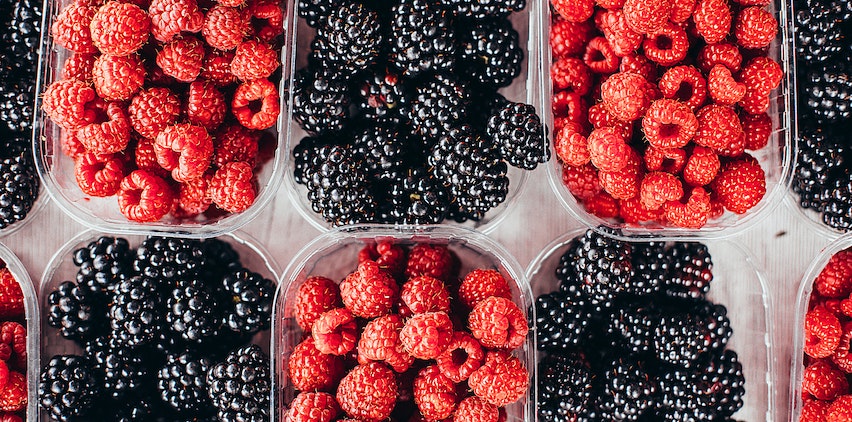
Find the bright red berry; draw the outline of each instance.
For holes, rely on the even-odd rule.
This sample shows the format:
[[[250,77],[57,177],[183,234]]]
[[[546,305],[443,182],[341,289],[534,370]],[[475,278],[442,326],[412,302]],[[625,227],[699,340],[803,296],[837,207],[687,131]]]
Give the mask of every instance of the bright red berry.
[[[230,70],[230,64],[234,56],[234,51],[222,51],[214,49],[207,49],[204,59],[201,72],[198,78],[212,82],[217,86],[222,87],[236,82],[237,80]]]
[[[836,398],[830,405],[826,411],[826,422],[840,422],[852,420],[852,395],[843,395]]]
[[[198,77],[202,69],[205,52],[204,51],[203,43],[195,37],[187,35],[185,36],[175,37],[172,41],[165,44],[157,54],[156,59],[156,63],[165,74],[172,77],[181,82],[192,82]]]
[[[151,26],[151,20],[147,13],[138,6],[134,4],[115,1],[109,1],[100,7],[93,17],[90,24],[90,32],[93,43],[104,55],[125,56],[135,53],[147,42]]]
[[[157,221],[170,212],[174,199],[174,194],[167,182],[161,178],[145,170],[134,170],[122,180],[118,194],[119,207],[123,215],[132,221],[141,222],[152,222]]]
[[[135,162],[137,169],[147,171],[162,178],[166,178],[170,177],[169,172],[162,168],[158,163],[152,140],[144,138],[138,139],[134,150],[133,151],[133,161]]]
[[[740,75],[740,82],[746,86],[746,93],[740,102],[740,105],[744,111],[750,114],[760,114],[766,112],[769,107],[769,96],[772,90],[778,86],[783,78],[784,73],[779,64],[769,57],[756,57],[747,63]]]
[[[186,104],[186,115],[188,122],[205,128],[209,131],[215,130],[224,120],[227,110],[227,106],[224,94],[216,88],[212,82],[196,81],[190,84]]]
[[[601,192],[602,188],[599,182],[598,170],[590,163],[578,167],[567,165],[563,165],[562,181],[571,193],[580,200],[586,200],[591,198]]]
[[[657,68],[656,64],[647,59],[644,55],[637,54],[633,54],[622,57],[620,62],[619,69],[620,72],[636,73],[643,77],[647,81],[652,81],[657,79]]]
[[[593,27],[591,21],[586,21],[579,23],[572,22],[560,17],[555,17],[550,27],[550,44],[552,52],[554,58],[558,58],[577,55],[585,50],[585,45],[590,39],[593,33]]]
[[[130,141],[130,122],[126,112],[118,101],[106,103],[99,101],[93,104],[93,109],[100,109],[102,115],[95,116],[99,118],[106,117],[105,122],[94,121],[84,125],[77,131],[76,135],[89,152],[100,154],[110,154],[123,151]]]
[[[715,44],[724,40],[730,32],[733,18],[727,0],[698,0],[692,17],[694,22],[696,31],[704,39],[707,44]]]
[[[75,160],[75,177],[78,185],[84,194],[97,197],[106,197],[114,195],[119,189],[121,182],[125,175],[125,160],[117,155],[108,154],[104,155],[89,152],[82,155]]]
[[[66,60],[63,65],[61,74],[62,79],[77,79],[81,81],[89,83],[92,82],[92,70],[94,62],[97,57],[95,54],[85,53],[72,53]]]
[[[257,196],[257,190],[251,165],[244,162],[231,162],[225,164],[216,171],[210,183],[210,194],[213,201],[218,207],[228,212],[237,213],[247,210],[254,202]]]
[[[648,83],[643,77],[636,73],[628,72],[619,72],[608,77],[601,85],[601,97],[604,107],[616,118],[623,121],[631,122],[641,117],[650,105],[650,99],[646,92],[648,88]]]
[[[5,385],[0,387],[0,411],[7,412],[18,412],[26,409],[28,400],[27,389],[27,378],[24,374],[14,371],[9,372],[8,380]]]
[[[728,162],[721,166],[719,173],[710,186],[717,197],[726,209],[738,214],[744,213],[759,203],[766,193],[766,179],[765,174],[758,161],[746,154],[743,158]]]
[[[726,42],[722,42],[717,44],[709,44],[704,46],[699,53],[697,61],[700,68],[705,73],[710,72],[713,67],[717,65],[722,65],[732,72],[737,72],[740,70],[743,58],[737,46]]]
[[[447,348],[453,336],[453,325],[446,312],[430,312],[415,315],[408,319],[400,332],[400,339],[406,351],[413,357],[426,360],[435,358]]]
[[[625,141],[619,132],[614,127],[606,127],[608,128],[594,129],[588,137],[588,146],[590,155],[591,163],[601,171],[609,171],[613,172],[621,170],[626,166],[630,156],[631,148]]]
[[[839,343],[842,332],[841,326],[837,317],[829,310],[821,306],[817,306],[806,313],[804,327],[805,337],[804,352],[809,356],[819,359],[829,357],[833,354]]]
[[[599,192],[591,197],[583,200],[583,207],[590,213],[601,218],[613,218],[618,216],[620,212],[618,206],[618,201],[605,192]]]
[[[692,66],[675,66],[665,71],[658,84],[660,92],[664,98],[673,99],[677,100],[689,106],[691,110],[696,110],[705,102],[707,95],[708,84],[698,69]]]
[[[807,366],[804,370],[802,382],[802,390],[808,393],[816,399],[829,401],[847,392],[849,388],[845,373],[835,368],[828,362],[821,360],[817,360]]]
[[[315,320],[311,330],[311,334],[313,338],[315,347],[323,354],[344,355],[354,349],[357,339],[358,333],[357,328],[353,314],[347,308],[339,308],[324,312]]]
[[[500,416],[500,412],[498,408],[476,396],[469,396],[461,401],[457,407],[453,419],[454,422],[498,422]]]
[[[439,355],[436,359],[436,363],[442,374],[454,382],[459,383],[464,381],[475,371],[480,367],[484,359],[485,354],[479,342],[467,333],[458,331],[453,334],[452,339],[444,352]]]
[[[449,282],[457,267],[457,260],[445,245],[441,245],[424,243],[420,243],[411,248],[405,270],[405,276],[409,277],[413,277],[421,275],[427,275],[436,278],[445,282]]]
[[[640,199],[643,206],[650,210],[655,210],[659,208],[669,201],[678,201],[682,198],[684,194],[680,179],[670,173],[662,172],[652,172],[645,175],[641,183],[640,192]]]
[[[843,250],[833,255],[814,281],[814,287],[819,294],[828,298],[847,298],[852,292],[852,250]]]
[[[417,376],[414,380],[413,389],[414,401],[418,409],[425,420],[443,420],[449,418],[455,410],[458,398],[456,392],[456,387],[453,381],[443,375],[437,365],[430,365],[420,370]]]
[[[772,14],[761,7],[746,7],[739,12],[737,16],[734,31],[738,44],[744,48],[753,49],[768,47],[778,33],[778,22]]]
[[[178,191],[175,208],[173,211],[173,215],[180,218],[192,217],[206,212],[212,204],[212,200],[209,190],[210,181],[212,180],[212,174],[208,172],[198,178],[179,183]]]
[[[721,165],[717,154],[707,147],[696,146],[687,160],[683,172],[683,178],[686,183],[692,186],[703,186],[709,184],[716,176]]]
[[[337,400],[342,410],[351,417],[357,419],[379,421],[389,418],[396,403],[397,395],[397,387],[394,373],[382,363],[372,362],[367,364],[355,366],[340,382],[336,394]]]
[[[91,109],[91,104],[97,97],[95,90],[84,82],[74,79],[67,79],[53,82],[48,86],[43,95],[42,108],[50,119],[64,130],[75,130],[86,124],[95,120],[96,115]]]
[[[554,130],[559,131],[564,125],[560,121],[576,123],[581,125],[585,123],[587,119],[587,112],[588,108],[583,96],[569,91],[560,91],[553,95],[551,107],[555,118],[554,126]]]
[[[831,403],[813,399],[803,400],[803,404],[799,421],[802,422],[826,422],[826,413]]]
[[[138,55],[119,56],[101,55],[94,62],[92,70],[92,78],[96,92],[102,98],[109,101],[130,99],[143,85],[145,80],[145,69]]]
[[[674,0],[671,4],[671,14],[669,18],[672,22],[677,23],[682,23],[686,21],[691,17],[694,10],[696,4],[696,0]]]
[[[650,60],[662,66],[672,66],[684,60],[688,52],[690,44],[686,31],[675,23],[668,22],[658,31],[652,34],[647,35],[643,42],[642,47],[646,57]]]
[[[738,156],[744,151],[745,137],[737,114],[733,108],[714,104],[709,104],[697,112],[698,128],[693,139],[694,143],[711,149],[723,156]]]
[[[251,30],[250,23],[245,13],[238,8],[219,5],[215,5],[206,14],[201,32],[204,39],[210,46],[218,50],[232,50],[242,43],[244,39]]]
[[[132,128],[143,137],[154,140],[162,130],[176,122],[180,113],[181,103],[177,96],[167,88],[159,88],[155,87],[140,91],[134,96],[128,108],[129,116]]]
[[[842,324],[842,334],[838,346],[831,357],[831,361],[839,369],[847,374],[852,373],[852,354],[850,354],[852,347],[852,322],[846,322]],[[841,301],[841,307],[844,315],[848,316],[846,313],[850,311],[849,306],[849,299]]]
[[[680,148],[684,146],[692,139],[699,127],[699,122],[688,105],[672,99],[660,99],[652,103],[642,121],[642,128],[650,144],[658,148]]]
[[[288,361],[288,375],[294,389],[304,391],[323,391],[328,392],[333,391],[344,374],[344,366],[343,359],[339,356],[320,352],[316,347],[312,337],[308,337],[293,349]]]
[[[685,150],[680,148],[670,148],[666,149],[658,148],[650,145],[645,149],[644,159],[646,170],[651,171],[662,171],[673,174],[680,173],[686,163],[687,156]]]
[[[621,170],[614,172],[600,171],[598,175],[604,191],[610,194],[614,199],[628,199],[638,195],[640,183],[643,175],[641,158],[635,151],[630,150],[628,162]]]
[[[297,395],[291,403],[285,418],[288,422],[332,422],[339,415],[340,409],[334,396],[328,393],[322,392],[310,392],[304,391]]]
[[[325,312],[342,306],[342,302],[338,285],[330,279],[320,276],[310,276],[299,287],[296,295],[294,307],[294,315],[297,323],[302,330],[306,332],[310,331],[313,324],[320,315]]]
[[[551,4],[559,15],[566,20],[572,22],[582,22],[591,18],[594,12],[594,8],[595,4],[594,0],[552,0]]]
[[[619,59],[612,47],[605,38],[600,36],[592,39],[588,42],[583,56],[583,60],[592,72],[603,74],[610,74],[616,72],[619,67]]]
[[[636,32],[643,34],[653,34],[661,30],[668,20],[671,13],[671,2],[663,0],[626,0],[624,3],[624,14],[628,25]]]
[[[196,33],[202,30],[204,19],[204,15],[199,8],[195,0],[152,0],[148,10],[151,21],[151,32],[158,41],[165,43],[171,42],[177,35],[183,32]]]
[[[60,134],[60,146],[63,154],[75,160],[87,152],[84,146],[77,136],[75,131],[66,131],[62,130]]]
[[[768,113],[764,113],[753,115],[746,113],[741,113],[739,115],[745,137],[745,149],[754,151],[761,149],[767,145],[772,132],[772,120]]]
[[[356,271],[348,275],[340,284],[341,297],[345,306],[352,311],[354,315],[364,318],[373,318],[388,314],[397,300],[399,293],[399,289],[397,283],[389,273],[381,269],[378,264],[372,261],[360,262]]]
[[[619,213],[623,221],[628,224],[633,224],[650,221],[660,221],[665,213],[665,208],[660,208],[656,210],[650,210],[644,207],[641,203],[640,197],[637,195],[635,197],[619,201],[618,204]]]
[[[525,315],[513,301],[505,298],[492,296],[485,299],[476,304],[469,316],[468,322],[471,333],[484,347],[491,348],[514,349],[523,345],[528,333],[528,326]]]
[[[579,95],[584,95],[588,94],[592,86],[592,79],[590,70],[581,59],[573,57],[564,57],[554,62],[551,66],[550,72],[554,90],[569,90]]]
[[[0,318],[9,319],[20,317],[24,315],[24,299],[22,290],[19,283],[8,268],[2,268],[0,271]]]
[[[732,106],[741,100],[746,92],[746,86],[736,81],[733,77],[730,70],[723,65],[719,64],[713,66],[708,75],[708,87],[710,96],[717,104],[727,106]]]
[[[573,166],[581,166],[589,162],[590,158],[588,148],[588,142],[585,136],[582,135],[580,127],[578,124],[572,122],[565,125],[562,129],[558,131],[554,141],[554,146],[557,156],[563,163]]]
[[[27,331],[25,327],[18,322],[10,321],[0,323],[0,344],[4,344],[10,346],[12,352],[7,360],[7,364],[11,363],[19,368],[25,368],[27,365],[27,358],[28,354],[27,347]]]
[[[414,358],[407,353],[401,341],[400,333],[404,325],[402,318],[398,315],[392,314],[376,318],[367,323],[362,332],[357,347],[357,356],[359,364],[364,364],[374,361],[382,361],[389,365],[396,373],[402,373],[408,370],[414,362]]]
[[[249,4],[247,9],[250,16],[249,18],[255,30],[254,36],[262,42],[271,42],[277,37],[283,33],[285,16],[282,4],[279,0],[249,0]],[[228,3],[235,3],[241,0],[227,0]],[[229,5],[224,3],[220,0],[220,4]],[[230,4],[234,7],[237,6]]]
[[[703,188],[697,187],[691,191],[685,204],[678,201],[669,201],[664,206],[666,220],[675,226],[692,229],[697,229],[703,227],[711,216],[711,201],[710,196]]]
[[[512,296],[511,290],[508,282],[499,271],[491,269],[474,269],[463,278],[458,291],[459,299],[468,309],[472,309],[480,302],[491,296],[503,298],[511,300]]]
[[[614,52],[617,56],[622,57],[633,54],[638,50],[642,43],[643,35],[637,32],[630,26],[624,13],[620,10],[613,10],[606,13],[604,17],[605,26],[601,29]]]
[[[245,128],[262,130],[272,127],[277,120],[280,110],[278,89],[274,84],[266,79],[259,79],[246,82],[238,86],[232,100],[231,107],[231,112]]]
[[[400,298],[404,306],[405,313],[401,305],[400,313],[407,316],[430,312],[439,312],[437,311],[449,312],[450,308],[450,299],[448,290],[443,282],[435,278],[428,276],[417,276],[409,278],[401,288]]]
[[[505,351],[487,352],[485,363],[468,378],[468,384],[476,396],[495,406],[501,407],[515,402],[526,395],[529,384],[529,374],[527,370],[519,359]]]
[[[53,40],[56,44],[74,52],[91,54],[99,52],[93,43],[90,28],[90,24],[93,18],[98,11],[98,7],[82,2],[75,1],[70,3],[62,9],[56,17],[51,27],[51,33]]]
[[[158,134],[155,140],[154,146],[159,164],[165,169],[171,171],[172,179],[181,182],[198,178],[208,169],[213,151],[213,144],[212,139],[204,127],[182,123],[167,127]]]
[[[391,241],[384,240],[373,243],[369,243],[358,253],[358,262],[368,261],[375,261],[381,269],[387,271],[394,277],[401,277],[405,270],[407,262],[406,251],[400,246]]]
[[[253,40],[249,40],[242,43],[236,48],[235,55],[231,63],[231,72],[239,79],[243,81],[249,81],[257,79],[261,79],[269,77],[279,65],[278,54],[270,45]]]

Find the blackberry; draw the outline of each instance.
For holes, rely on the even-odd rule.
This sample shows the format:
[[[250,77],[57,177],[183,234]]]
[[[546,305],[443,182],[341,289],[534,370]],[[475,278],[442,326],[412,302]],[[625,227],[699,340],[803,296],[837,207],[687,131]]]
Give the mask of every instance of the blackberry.
[[[330,72],[305,68],[297,73],[293,82],[292,111],[293,117],[303,130],[312,135],[319,135],[342,130],[345,126],[350,116],[349,109],[350,99],[346,83],[335,77]]]
[[[32,124],[34,113],[35,89],[35,79],[32,75],[33,70],[20,70],[20,72],[29,72],[18,77],[12,76],[0,81],[0,120],[5,123],[6,127],[15,134],[28,137],[32,130]],[[7,66],[4,71],[11,72]]]
[[[133,264],[133,269],[136,273],[151,279],[156,283],[171,284],[180,279],[190,278],[199,274],[207,264],[204,250],[199,240],[153,236],[148,236],[136,250],[136,254]]]
[[[364,168],[364,160],[351,147],[333,146],[322,146],[315,157],[311,173],[311,179],[308,183],[308,197],[312,204],[313,211],[319,213],[329,222],[335,225],[344,225],[372,221],[375,216],[377,206],[375,198],[369,191],[370,187],[368,178]]]
[[[608,369],[603,374],[602,381],[603,387],[599,397],[598,404],[601,412],[602,420],[621,421],[636,421],[646,415],[651,415],[655,408],[657,388],[657,384],[641,361],[635,361],[630,358],[618,358],[608,365]]]
[[[587,339],[587,330],[591,316],[588,300],[576,285],[562,288],[558,291],[537,297],[535,302],[536,314],[536,337],[538,350],[547,350],[558,351],[579,346]]]
[[[824,195],[824,205],[823,222],[827,225],[838,230],[845,232],[852,230],[852,175],[847,172],[837,178]]]
[[[11,139],[0,144],[0,230],[24,219],[32,209],[38,196],[40,187],[40,180],[34,165],[31,152],[26,146],[26,140]]]
[[[479,87],[471,93],[471,101],[468,110],[468,121],[471,126],[478,130],[486,132],[488,128],[488,123],[491,117],[499,112],[501,109],[510,104],[510,102],[494,88],[483,87]]]
[[[429,164],[435,167],[435,175],[442,180],[449,189],[459,217],[477,221],[482,219],[487,211],[505,201],[508,190],[509,180],[506,175],[507,171],[506,163],[500,159],[497,150],[488,139],[478,135],[468,124],[460,127],[451,129],[447,135],[442,137],[429,158]]]
[[[209,238],[202,241],[201,245],[207,264],[204,268],[202,278],[205,280],[218,282],[226,273],[241,268],[240,255],[229,243],[217,238]]]
[[[132,262],[134,255],[127,240],[123,238],[102,236],[83,247],[77,249],[71,254],[74,265],[78,267],[76,278],[78,284],[94,293],[101,294],[108,294],[120,280],[129,276],[132,269]]]
[[[426,72],[435,72],[450,71],[454,68],[456,48],[455,39],[455,32],[449,12],[442,9],[441,3],[433,0],[402,0],[398,5],[394,6],[390,32],[390,62],[400,69],[404,76],[413,77]]]
[[[129,349],[122,348],[115,339],[108,336],[101,336],[87,343],[84,349],[86,358],[90,361],[98,379],[102,381],[101,385],[104,394],[115,399],[122,399],[149,386],[150,376],[148,364],[144,356]]]
[[[157,371],[157,388],[163,401],[176,411],[201,416],[213,413],[214,409],[208,395],[208,388],[206,375],[212,363],[205,357],[197,357],[188,353],[169,356],[165,365]]]
[[[637,296],[649,296],[658,293],[665,282],[669,272],[670,264],[670,257],[665,242],[649,242],[647,243],[634,243],[631,257],[632,265],[632,272],[629,286],[626,292]]]
[[[459,41],[458,62],[457,66],[459,70],[467,79],[489,87],[506,87],[520,74],[524,55],[519,43],[519,36],[507,19],[499,18],[476,21],[466,30],[458,33]]]
[[[470,93],[466,86],[453,77],[439,74],[416,89],[416,94],[405,111],[413,134],[426,138],[437,139],[449,132],[451,128],[458,126],[467,116],[467,108],[470,103]]]
[[[391,223],[416,224],[436,224],[443,221],[448,211],[450,199],[449,194],[441,181],[437,179],[433,172],[425,166],[408,169],[402,177],[392,182],[389,190],[390,204],[386,222]]]
[[[657,358],[672,365],[687,368],[694,367],[702,358],[724,348],[732,334],[732,331],[725,307],[720,305],[714,305],[705,301],[694,303],[690,301],[675,301],[670,303],[667,310],[660,316],[658,325],[655,326],[654,347]]]
[[[331,143],[327,137],[305,137],[300,140],[293,150],[294,171],[293,176],[296,183],[304,185],[308,185],[319,166],[320,160],[320,150]]]
[[[545,421],[569,421],[578,416],[588,412],[588,408],[592,400],[594,375],[584,357],[578,353],[556,353],[545,356],[538,364],[538,411]]]
[[[156,279],[145,276],[135,276],[121,281],[114,290],[109,310],[110,324],[117,343],[123,347],[136,348],[149,344],[158,337],[159,333],[162,329],[161,315],[162,311],[161,297],[158,289],[159,283]]]
[[[83,357],[71,355],[57,355],[52,357],[42,370],[40,374],[38,392],[40,406],[47,411],[53,420],[65,422],[80,420],[91,410],[101,391],[97,387],[97,379],[89,362]]]
[[[550,154],[547,140],[545,139],[542,124],[533,106],[521,103],[509,103],[499,110],[489,118],[487,126],[487,133],[499,147],[502,158],[511,165],[523,169],[532,170],[536,168],[539,163],[543,163],[549,160]]]
[[[218,334],[223,322],[218,310],[218,305],[215,295],[202,280],[191,278],[177,281],[176,285],[172,290],[166,302],[167,312],[165,316],[167,326],[174,335],[191,344],[199,344],[214,340]]]
[[[583,292],[588,295],[592,304],[604,307],[610,307],[617,296],[628,289],[632,268],[631,253],[632,249],[630,244],[608,237],[593,230],[587,230],[583,237],[579,240],[579,245],[575,252],[574,260],[575,270],[579,279]]]
[[[374,120],[386,120],[399,123],[400,111],[407,103],[408,97],[405,80],[390,69],[368,73],[365,78],[356,84],[357,92],[355,102],[364,118]]]
[[[20,75],[33,75],[38,61],[42,15],[42,2],[34,0],[21,0],[14,3],[8,25],[8,30],[2,36],[4,47],[3,56],[10,58],[10,63]],[[34,89],[34,78],[28,88]]]
[[[705,363],[692,370],[675,369],[660,376],[659,381],[662,398],[660,404],[665,411],[662,416],[664,421],[689,421],[726,420],[743,406],[744,387],[745,383],[742,366],[733,350],[726,350],[722,353],[713,356]]]
[[[326,69],[335,69],[341,77],[348,78],[349,75],[365,70],[375,63],[381,51],[381,46],[383,39],[382,25],[376,12],[357,2],[346,2],[330,12],[328,17],[321,21],[317,29],[317,34],[312,44],[312,59],[319,63]]]
[[[97,409],[94,409],[90,416],[91,420],[105,421],[108,420],[116,422],[143,422],[165,420],[159,414],[159,409],[157,405],[160,400],[158,397],[131,395],[117,400],[103,400],[99,401]]]
[[[218,417],[220,421],[233,422],[241,421],[260,422],[269,420],[269,400],[271,389],[271,379],[269,369],[269,359],[257,345],[249,345],[236,350],[229,354],[224,361],[211,367],[207,374],[208,394],[213,404],[218,410]]]
[[[87,289],[83,288],[71,281],[64,281],[57,288],[48,295],[47,300],[48,313],[47,318],[48,325],[59,329],[61,335],[65,338],[82,342],[100,335],[106,329],[105,318],[106,310],[102,301],[98,299],[94,293]]]
[[[400,128],[393,124],[378,124],[368,124],[363,128],[356,131],[352,145],[358,154],[364,158],[363,165],[371,181],[392,181],[400,179],[403,171],[404,164],[408,141]]]
[[[844,22],[849,18],[849,13],[841,1],[809,0],[797,2],[795,21],[796,31],[796,54],[799,60],[804,61],[804,65],[825,62],[839,54],[847,41],[844,32]]]
[[[579,286],[579,283],[575,267],[576,252],[580,245],[579,238],[573,238],[566,246],[564,251],[560,257],[558,265],[554,272],[555,277],[560,283],[560,289],[570,286]]]
[[[818,212],[823,212],[825,205],[824,200],[832,181],[839,177],[846,168],[846,157],[849,153],[848,147],[844,144],[839,142],[836,133],[828,126],[818,127],[814,125],[802,125],[798,132],[798,143],[796,169],[793,175],[793,189],[799,196],[800,207],[813,209]]]
[[[271,280],[266,279],[259,274],[242,269],[225,276],[222,282],[224,294],[229,299],[223,303],[224,311],[224,323],[231,331],[244,335],[250,335],[270,326],[273,296],[275,291],[275,286]]]
[[[645,355],[653,352],[655,328],[658,322],[659,310],[653,306],[653,302],[647,303],[643,301],[630,301],[613,310],[612,316],[609,320],[608,333],[620,347],[632,355],[640,354]]]
[[[696,242],[676,242],[669,251],[670,261],[670,270],[663,287],[663,292],[668,296],[678,298],[699,299],[704,298],[710,288],[710,284],[713,280],[712,265],[712,258],[706,245]]]
[[[445,7],[446,7],[458,16],[476,19],[484,19],[494,17],[507,17],[510,13],[523,10],[526,6],[526,0],[444,0]]]
[[[345,2],[344,0],[298,0],[298,13],[301,18],[305,19],[306,23],[313,28],[317,28],[331,13],[335,9]]]
[[[804,110],[810,111],[820,124],[848,121],[852,118],[852,79],[847,68],[836,65],[830,65],[810,69],[801,84],[804,92]]]

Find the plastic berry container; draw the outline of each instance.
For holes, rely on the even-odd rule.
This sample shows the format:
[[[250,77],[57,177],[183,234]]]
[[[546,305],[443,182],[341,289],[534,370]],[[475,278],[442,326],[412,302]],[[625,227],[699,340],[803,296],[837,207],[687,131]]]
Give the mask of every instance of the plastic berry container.
[[[768,48],[768,56],[780,65],[784,72],[780,85],[775,89],[770,97],[770,106],[767,111],[772,121],[772,131],[767,145],[758,151],[746,151],[757,159],[766,176],[766,194],[758,204],[741,215],[726,210],[720,217],[712,218],[700,229],[690,229],[661,224],[657,222],[626,223],[619,218],[601,218],[586,210],[583,205],[569,190],[562,181],[562,162],[554,157],[546,166],[551,187],[561,204],[575,217],[590,227],[600,227],[618,230],[615,236],[624,239],[658,238],[669,239],[697,239],[722,238],[736,234],[760,222],[782,202],[790,185],[795,164],[795,73],[793,37],[793,9],[791,0],[772,0],[766,10],[771,11],[779,25],[777,35]],[[538,35],[546,44],[550,38],[551,16],[556,13],[546,7],[541,10],[542,32]],[[553,134],[552,89],[550,78],[545,77],[548,111],[544,116],[549,133]],[[548,43],[542,51],[543,69],[550,69],[554,59]]]
[[[745,378],[745,394],[743,398],[744,405],[732,418],[739,420],[757,421],[761,420],[772,421],[780,418],[779,407],[775,404],[777,383],[772,342],[771,314],[772,308],[766,280],[749,252],[737,244],[724,240],[701,241],[708,247],[712,259],[714,276],[707,299],[726,307],[733,333],[726,347],[737,352]],[[529,265],[527,275],[534,297],[558,290],[558,280],[555,275],[561,257],[568,249],[572,240],[583,235],[586,229],[576,229],[558,237],[545,247]],[[536,363],[547,354],[543,351],[536,351]]]
[[[272,364],[273,382],[272,414],[275,421],[285,421],[288,406],[296,394],[289,380],[287,365],[291,352],[302,339],[303,334],[295,320],[295,300],[299,288],[309,276],[320,275],[339,282],[357,267],[358,253],[365,245],[380,241],[390,241],[401,246],[412,246],[418,243],[427,243],[447,246],[460,264],[459,273],[463,275],[474,269],[481,268],[496,269],[509,281],[514,302],[526,313],[531,329],[524,344],[513,352],[528,369],[530,376],[530,385],[534,385],[534,317],[533,300],[529,286],[520,266],[505,248],[479,232],[458,226],[436,225],[416,228],[381,225],[354,225],[334,229],[320,235],[293,257],[280,279],[273,310]],[[530,422],[535,420],[534,403],[530,394],[505,408],[509,420]]]
[[[42,108],[42,94],[36,97],[33,133],[33,147],[37,169],[47,193],[66,214],[87,227],[103,232],[127,234],[162,234],[198,238],[215,236],[233,231],[255,218],[277,193],[284,167],[285,141],[289,119],[282,107],[275,126],[266,130],[269,141],[262,143],[258,153],[259,164],[254,170],[257,192],[256,199],[249,208],[240,213],[226,213],[212,205],[208,211],[195,217],[179,218],[170,213],[158,221],[145,223],[128,220],[120,211],[116,196],[94,197],[82,192],[75,179],[75,161],[63,153],[61,145],[61,128],[47,117]],[[68,0],[44,1],[42,43],[36,91],[40,94],[53,82],[61,79],[62,66],[72,53],[54,42],[50,28],[61,10],[74,1]],[[284,44],[280,52],[281,74],[288,75],[290,62],[286,60],[290,46],[290,25],[284,25]],[[282,0],[286,22],[295,7],[293,0]],[[274,75],[272,81],[277,83],[280,94],[284,89],[284,77],[276,81]]]
[[[549,105],[544,102],[546,98],[543,74],[547,75],[546,69],[539,58],[543,44],[539,36],[538,17],[542,15],[541,9],[548,9],[547,4],[536,1],[529,1],[523,10],[511,13],[508,19],[519,36],[519,44],[524,54],[520,73],[509,86],[499,89],[499,93],[510,101],[533,105],[543,124]],[[292,202],[301,215],[321,232],[333,229],[334,225],[323,218],[321,214],[313,211],[307,187],[296,182],[294,175],[296,165],[293,155],[293,151],[302,139],[309,136],[298,123],[292,120],[287,138],[287,160],[284,184]],[[458,224],[450,217],[445,218],[441,224],[452,224],[475,229],[489,234],[505,217],[522,192],[529,172],[509,165],[507,175],[509,181],[508,192],[504,201],[499,205],[490,209],[483,218],[477,221],[469,220]],[[287,113],[292,116],[291,109],[294,77],[298,71],[306,66],[311,52],[311,43],[317,31],[294,12],[292,24],[294,31],[293,49],[291,51],[293,64],[289,78],[290,84],[289,89],[290,95],[286,100]],[[376,224],[368,221],[363,224]]]
[[[28,356],[26,368],[28,402],[26,410],[26,420],[36,421],[38,412],[37,391],[39,367],[37,360],[32,357],[37,356],[41,339],[40,327],[39,325],[40,317],[36,294],[32,281],[26,269],[14,253],[0,242],[0,268],[5,267],[9,270],[21,287],[24,299],[24,321],[19,321],[25,326],[27,335],[26,346]]]

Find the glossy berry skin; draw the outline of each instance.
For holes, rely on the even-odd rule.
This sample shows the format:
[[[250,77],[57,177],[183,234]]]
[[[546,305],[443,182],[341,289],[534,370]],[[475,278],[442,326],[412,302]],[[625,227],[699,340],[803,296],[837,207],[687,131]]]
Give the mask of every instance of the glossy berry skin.
[[[487,133],[500,147],[501,156],[511,165],[528,170],[534,170],[539,163],[546,162],[550,156],[548,144],[544,137],[541,122],[532,106],[520,103],[509,103],[488,119]]]
[[[106,311],[98,302],[97,297],[94,293],[70,281],[65,281],[49,294],[47,299],[48,309],[47,321],[50,326],[60,329],[62,336],[66,338],[84,341],[100,334],[105,328],[103,324]]]
[[[263,421],[269,418],[269,402],[271,383],[268,360],[269,359],[258,345],[250,345],[233,351],[228,355],[224,361],[211,367],[207,374],[208,394],[214,405],[218,409],[217,413],[220,421]]]
[[[99,392],[97,387],[96,378],[88,361],[82,357],[70,355],[58,355],[51,358],[42,370],[39,381],[39,392],[40,406],[48,412],[54,420],[62,422],[69,422],[86,415],[93,407]]]
[[[240,269],[224,277],[221,284],[223,293],[226,299],[224,303],[224,325],[233,332],[242,335],[250,335],[268,327],[270,323],[272,303],[275,286],[273,282],[258,274],[245,269]]]
[[[213,407],[209,397],[206,376],[212,363],[206,357],[199,358],[186,353],[178,355],[173,355],[168,357],[165,364],[157,371],[157,389],[163,401],[175,410],[185,412],[196,412],[203,415],[211,412]]]

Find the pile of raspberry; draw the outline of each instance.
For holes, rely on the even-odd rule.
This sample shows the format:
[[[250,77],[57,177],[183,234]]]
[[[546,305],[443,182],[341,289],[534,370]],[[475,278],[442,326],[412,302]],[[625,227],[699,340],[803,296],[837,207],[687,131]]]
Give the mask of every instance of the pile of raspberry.
[[[742,215],[759,203],[766,193],[766,175],[755,156],[766,147],[774,125],[768,112],[774,91],[783,79],[784,69],[767,54],[779,28],[767,0],[597,0],[552,0],[553,16],[550,33],[555,151],[562,164],[562,182],[589,213],[629,225],[646,224],[697,229],[728,211]]]
[[[83,193],[93,197],[117,197],[120,213],[133,222],[156,222],[169,215],[176,221],[215,218],[224,213],[242,213],[254,203],[258,190],[256,171],[267,159],[257,153],[265,144],[275,145],[264,137],[264,130],[274,127],[279,114],[279,53],[282,40],[284,13],[280,0],[222,0],[198,4],[195,0],[141,0],[130,2],[77,0],[62,9],[52,22],[51,33],[54,43],[68,50],[67,58],[43,94],[42,110],[62,131],[60,142],[64,153],[75,161],[74,177]]]
[[[310,276],[299,288],[295,302],[295,320],[306,336],[293,350],[286,365],[290,384],[297,392],[288,407],[287,418],[290,422],[311,421],[329,422],[341,418],[360,420],[442,420],[497,422],[507,417],[504,407],[527,397],[530,374],[522,361],[511,353],[525,344],[528,331],[526,313],[513,302],[509,282],[495,269],[476,269],[459,279],[457,259],[446,246],[421,243],[408,248],[388,242],[380,242],[365,247],[360,253],[357,269],[338,283],[323,276]]]
[[[9,422],[20,422],[24,420],[28,402],[26,368],[27,364],[27,358],[24,298],[22,290],[18,282],[2,260],[0,260],[0,421]]]
[[[835,253],[813,282],[813,289],[804,322],[804,354],[803,358],[804,370],[801,387],[803,404],[800,419],[803,422],[852,420],[852,390],[849,383],[849,377],[852,372],[852,354],[849,347],[852,342],[852,248]]]

